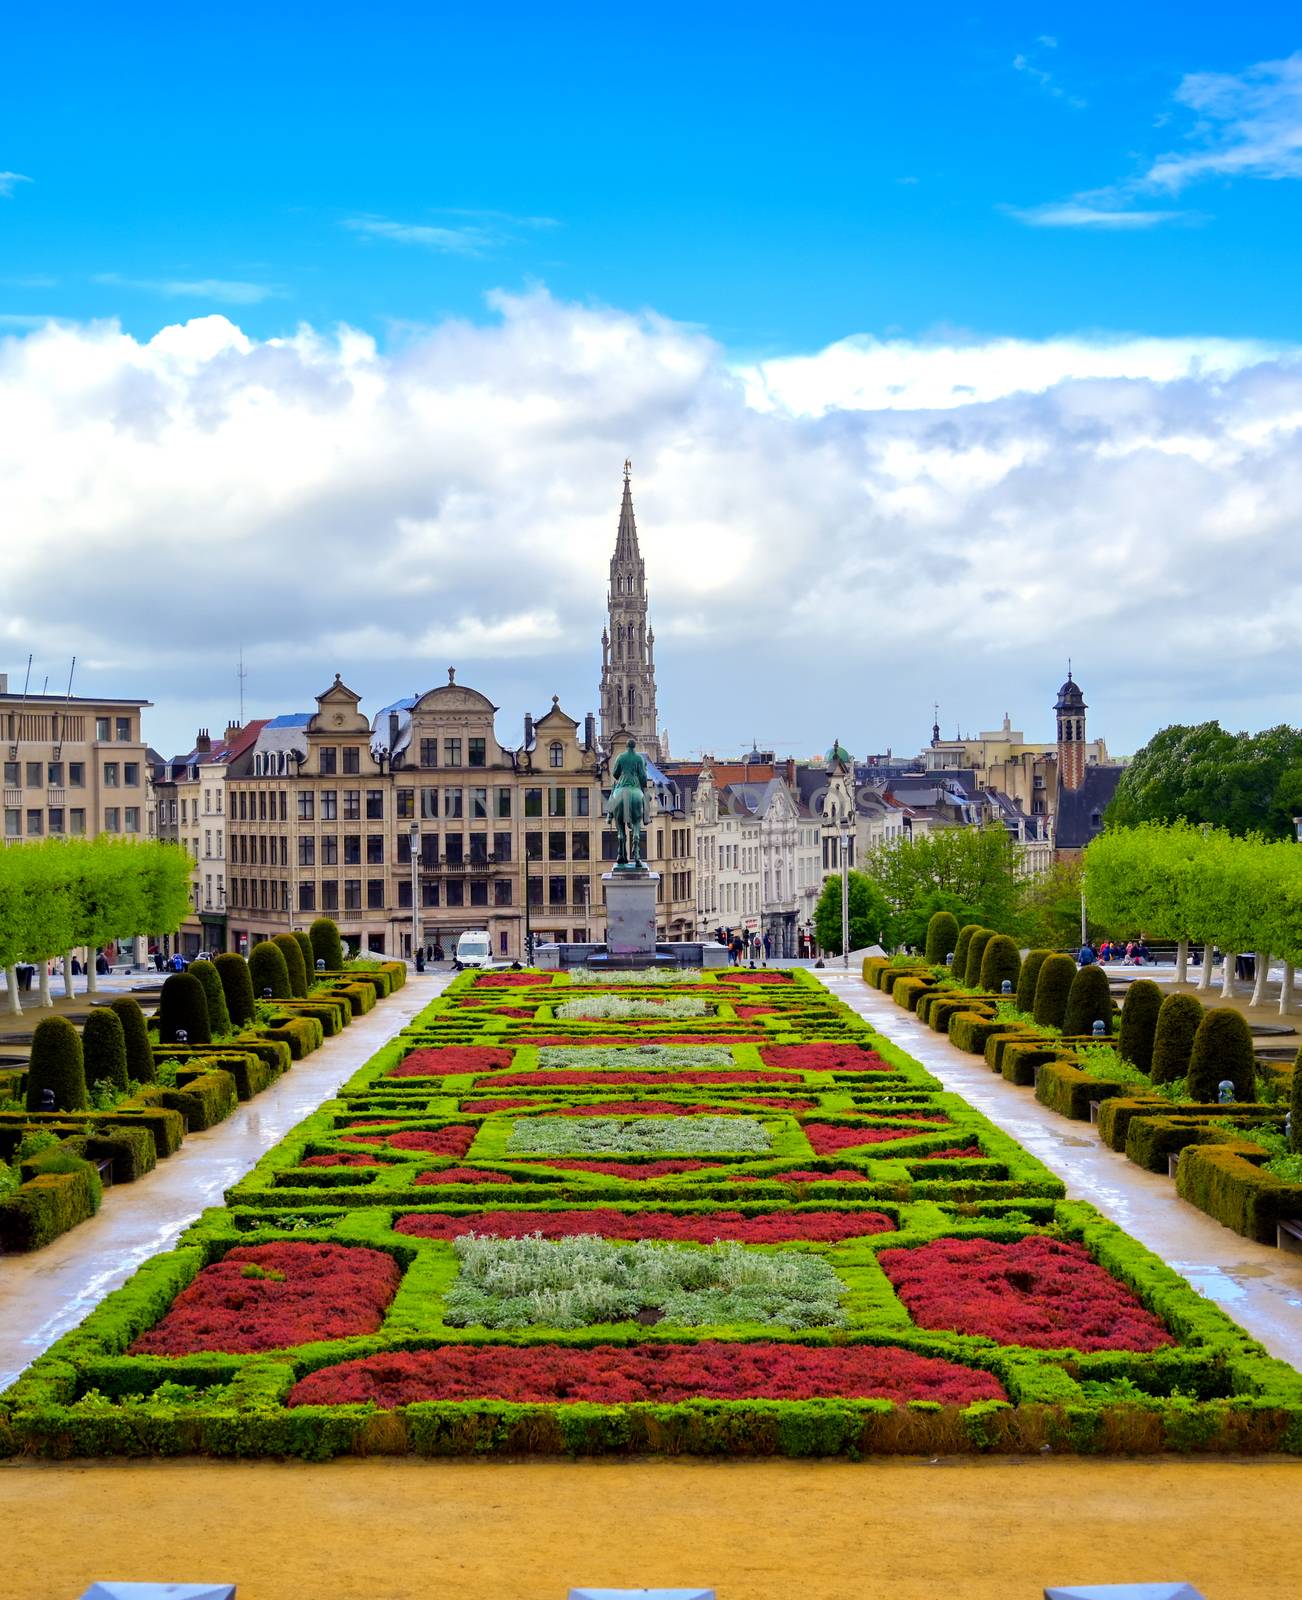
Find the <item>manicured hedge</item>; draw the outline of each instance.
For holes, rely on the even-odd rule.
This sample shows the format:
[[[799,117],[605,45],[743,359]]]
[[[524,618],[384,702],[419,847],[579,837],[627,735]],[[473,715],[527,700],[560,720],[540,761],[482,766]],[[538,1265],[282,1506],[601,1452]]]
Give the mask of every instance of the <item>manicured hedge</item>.
[[[326,971],[337,971],[344,966],[344,954],[337,924],[331,919],[322,916],[314,921],[309,930],[309,939],[314,955],[312,965],[315,970],[317,962],[324,960]]]
[[[231,1030],[232,1022],[226,1002],[223,984],[213,963],[205,959],[198,959],[191,962],[187,970],[190,975],[198,979],[203,986],[208,1009],[209,1024],[212,1036],[222,1035]]]
[[[1204,1014],[1204,1008],[1195,997],[1183,994],[1173,994],[1166,997],[1160,1006],[1155,1031],[1150,1077],[1155,1084],[1177,1081],[1187,1075],[1194,1039]]]
[[[308,991],[308,969],[303,957],[302,948],[293,934],[283,933],[274,936],[273,942],[284,957],[289,984],[289,996],[284,997],[306,998]]]
[[[943,966],[948,956],[956,951],[959,934],[958,922],[954,915],[947,911],[937,911],[929,920],[925,944],[925,960],[933,966]]]
[[[157,1018],[160,1044],[164,1046],[177,1042],[179,1032],[185,1032],[187,1044],[205,1044],[211,1042],[212,1034],[206,994],[201,981],[188,972],[169,974],[162,987]]]
[[[1045,949],[1031,949],[1021,964],[1016,993],[1016,1005],[1018,1010],[1027,1016],[1033,1013],[1039,974],[1044,963],[1053,952]]]
[[[110,1007],[118,1017],[123,1029],[127,1073],[128,1079],[142,1084],[154,1081],[155,1075],[154,1060],[145,1015],[138,1002],[130,996],[120,996],[110,1001]]]
[[[250,978],[256,1001],[289,999],[292,994],[289,974],[284,954],[278,944],[269,939],[254,944],[249,956]]]
[[[1229,1007],[1209,1010],[1200,1023],[1194,1038],[1188,1069],[1188,1092],[1192,1099],[1213,1102],[1219,1098],[1219,1084],[1225,1080],[1233,1085],[1234,1101],[1249,1101],[1255,1099],[1255,1062],[1250,1029],[1243,1014]]]
[[[1157,1023],[1163,1000],[1163,990],[1149,979],[1137,979],[1129,984],[1122,1009],[1118,1046],[1120,1056],[1146,1074],[1151,1072]]]
[[[1037,1025],[1063,1028],[1070,991],[1077,972],[1075,961],[1069,956],[1052,953],[1042,963],[1036,983],[1035,999],[1032,1014]]]
[[[248,963],[242,955],[226,951],[215,958],[214,966],[221,982],[231,1026],[238,1027],[252,1021],[255,1015],[255,998]]]
[[[995,935],[994,929],[978,928],[973,934],[967,950],[963,981],[968,988],[976,989],[981,987],[981,970],[985,950]]]
[[[45,1109],[47,1092],[53,1097],[50,1109],[58,1111],[80,1110],[88,1107],[88,1099],[81,1040],[72,1024],[59,1015],[42,1019],[35,1028],[29,1058],[26,1105],[29,1112]]]
[[[979,985],[984,991],[997,995],[1001,993],[1004,982],[1010,983],[1010,994],[1016,993],[1020,976],[1021,962],[1016,943],[1008,935],[996,934],[986,945],[982,958],[979,977]]]
[[[106,1082],[119,1091],[126,1091],[128,1079],[125,1033],[118,1015],[109,1007],[97,1007],[91,1012],[83,1026],[82,1041],[84,1076],[87,1083]]]
[[[1064,1033],[1074,1035],[1091,1035],[1095,1022],[1103,1022],[1105,1035],[1112,1033],[1113,1008],[1107,976],[1103,968],[1095,962],[1078,970],[1072,980],[1061,1026]]]
[[[1236,1141],[1229,1135],[1225,1143],[1209,1143],[1186,1147],[1180,1157],[1176,1180],[1177,1194],[1238,1233],[1261,1243],[1274,1244],[1278,1222],[1302,1220],[1302,1184],[1288,1183],[1261,1171],[1259,1166],[1243,1152],[1248,1141]]]

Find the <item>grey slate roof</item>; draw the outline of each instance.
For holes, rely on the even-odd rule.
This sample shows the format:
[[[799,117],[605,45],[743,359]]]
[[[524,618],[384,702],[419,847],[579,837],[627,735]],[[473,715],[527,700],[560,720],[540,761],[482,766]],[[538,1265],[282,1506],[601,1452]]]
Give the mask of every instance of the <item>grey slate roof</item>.
[[[1102,816],[1111,800],[1124,769],[1119,766],[1086,766],[1082,787],[1075,791],[1066,790],[1060,783],[1057,796],[1056,847],[1062,849],[1082,849],[1102,830]]]

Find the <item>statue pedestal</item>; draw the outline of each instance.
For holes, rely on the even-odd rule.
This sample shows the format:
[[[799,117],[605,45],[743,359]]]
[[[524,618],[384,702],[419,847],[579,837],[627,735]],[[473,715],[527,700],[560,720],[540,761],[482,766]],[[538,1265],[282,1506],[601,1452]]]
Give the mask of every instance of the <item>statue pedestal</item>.
[[[602,880],[606,893],[607,948],[612,958],[645,959],[648,964],[654,963],[656,954],[656,908],[660,875],[646,870],[633,871],[614,871],[604,874]]]

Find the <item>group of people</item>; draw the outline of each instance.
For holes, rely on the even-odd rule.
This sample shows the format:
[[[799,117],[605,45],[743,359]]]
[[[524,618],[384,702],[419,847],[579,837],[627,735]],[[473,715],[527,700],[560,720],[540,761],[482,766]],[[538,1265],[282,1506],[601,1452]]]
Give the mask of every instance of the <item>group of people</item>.
[[[1095,962],[1106,963],[1120,962],[1127,966],[1141,966],[1152,961],[1151,956],[1142,938],[1126,942],[1124,946],[1115,940],[1106,939],[1100,943],[1097,953],[1087,939],[1078,953],[1078,965],[1085,966]]]
[[[434,944],[416,948],[415,965],[418,973],[423,973],[428,964],[442,963],[445,959],[445,950],[440,940],[436,939]]]

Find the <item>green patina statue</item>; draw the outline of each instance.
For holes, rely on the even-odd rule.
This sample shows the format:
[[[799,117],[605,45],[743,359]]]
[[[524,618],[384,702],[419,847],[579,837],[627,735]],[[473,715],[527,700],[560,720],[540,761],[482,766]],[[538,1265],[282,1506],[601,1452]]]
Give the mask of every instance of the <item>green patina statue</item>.
[[[614,783],[606,808],[606,816],[615,829],[618,839],[618,856],[615,870],[646,870],[642,855],[644,840],[644,821],[646,809],[645,791],[649,780],[646,759],[636,748],[635,740],[630,737],[624,750],[614,763],[613,772]]]

